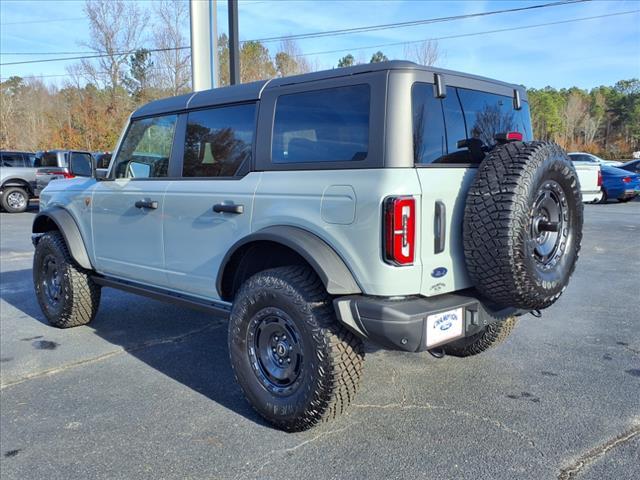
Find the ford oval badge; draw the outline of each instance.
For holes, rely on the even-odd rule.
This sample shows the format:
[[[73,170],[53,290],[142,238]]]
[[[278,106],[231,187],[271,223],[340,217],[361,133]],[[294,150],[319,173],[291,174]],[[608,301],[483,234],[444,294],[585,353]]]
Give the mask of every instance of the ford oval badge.
[[[436,268],[432,271],[431,276],[434,278],[440,278],[446,275],[448,271],[445,267],[439,267],[437,268]]]

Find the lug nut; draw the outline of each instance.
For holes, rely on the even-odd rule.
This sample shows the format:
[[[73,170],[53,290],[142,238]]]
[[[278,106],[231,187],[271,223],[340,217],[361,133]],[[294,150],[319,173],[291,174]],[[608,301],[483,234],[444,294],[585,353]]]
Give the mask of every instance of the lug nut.
[[[291,364],[289,363],[291,363],[291,358],[287,357],[287,363]]]
[[[276,349],[274,346],[272,349],[273,354],[274,353],[276,353]]]
[[[286,335],[283,334],[282,339],[282,340],[286,340]]]
[[[283,362],[282,358],[279,358],[278,361],[281,365]]]
[[[279,336],[278,338],[277,334],[274,338],[276,342],[279,340]]]

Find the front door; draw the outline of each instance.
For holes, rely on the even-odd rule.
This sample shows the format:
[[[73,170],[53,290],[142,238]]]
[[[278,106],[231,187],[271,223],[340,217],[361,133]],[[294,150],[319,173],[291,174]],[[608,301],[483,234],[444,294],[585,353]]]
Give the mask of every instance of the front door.
[[[262,173],[250,171],[256,114],[256,104],[242,104],[194,111],[188,113],[181,173],[182,177],[172,182],[166,193],[164,208],[164,244],[165,264],[169,282],[173,290],[210,299],[219,298],[216,288],[216,278],[223,257],[234,243],[250,233],[254,195]]]
[[[92,226],[95,263],[98,272],[120,278],[155,286],[166,287],[168,283],[165,267],[163,244],[163,214],[165,206],[165,191],[171,182],[168,177],[169,166],[177,120],[176,114],[133,120],[123,140],[107,180],[98,182],[94,190],[92,201]]]

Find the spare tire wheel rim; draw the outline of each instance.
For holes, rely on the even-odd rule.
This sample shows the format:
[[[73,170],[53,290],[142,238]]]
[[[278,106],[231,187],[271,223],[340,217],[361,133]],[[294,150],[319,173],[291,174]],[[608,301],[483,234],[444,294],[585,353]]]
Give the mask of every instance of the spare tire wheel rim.
[[[530,217],[530,242],[533,248],[531,254],[539,268],[546,271],[557,265],[566,250],[569,224],[569,210],[565,193],[561,186],[556,181],[546,180],[536,194]]]
[[[252,368],[260,383],[270,392],[279,396],[287,396],[297,389],[301,374],[304,356],[303,341],[297,327],[289,315],[282,310],[274,307],[268,307],[260,310],[250,320],[246,343]]]

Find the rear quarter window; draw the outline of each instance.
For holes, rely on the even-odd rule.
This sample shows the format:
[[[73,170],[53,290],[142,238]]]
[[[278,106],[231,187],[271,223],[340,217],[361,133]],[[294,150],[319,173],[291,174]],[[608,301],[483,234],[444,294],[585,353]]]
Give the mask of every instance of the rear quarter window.
[[[276,164],[335,162],[358,162],[366,159],[368,154],[369,138],[370,85],[361,84],[283,95],[279,97],[276,104],[273,130],[272,153],[272,162]]]

